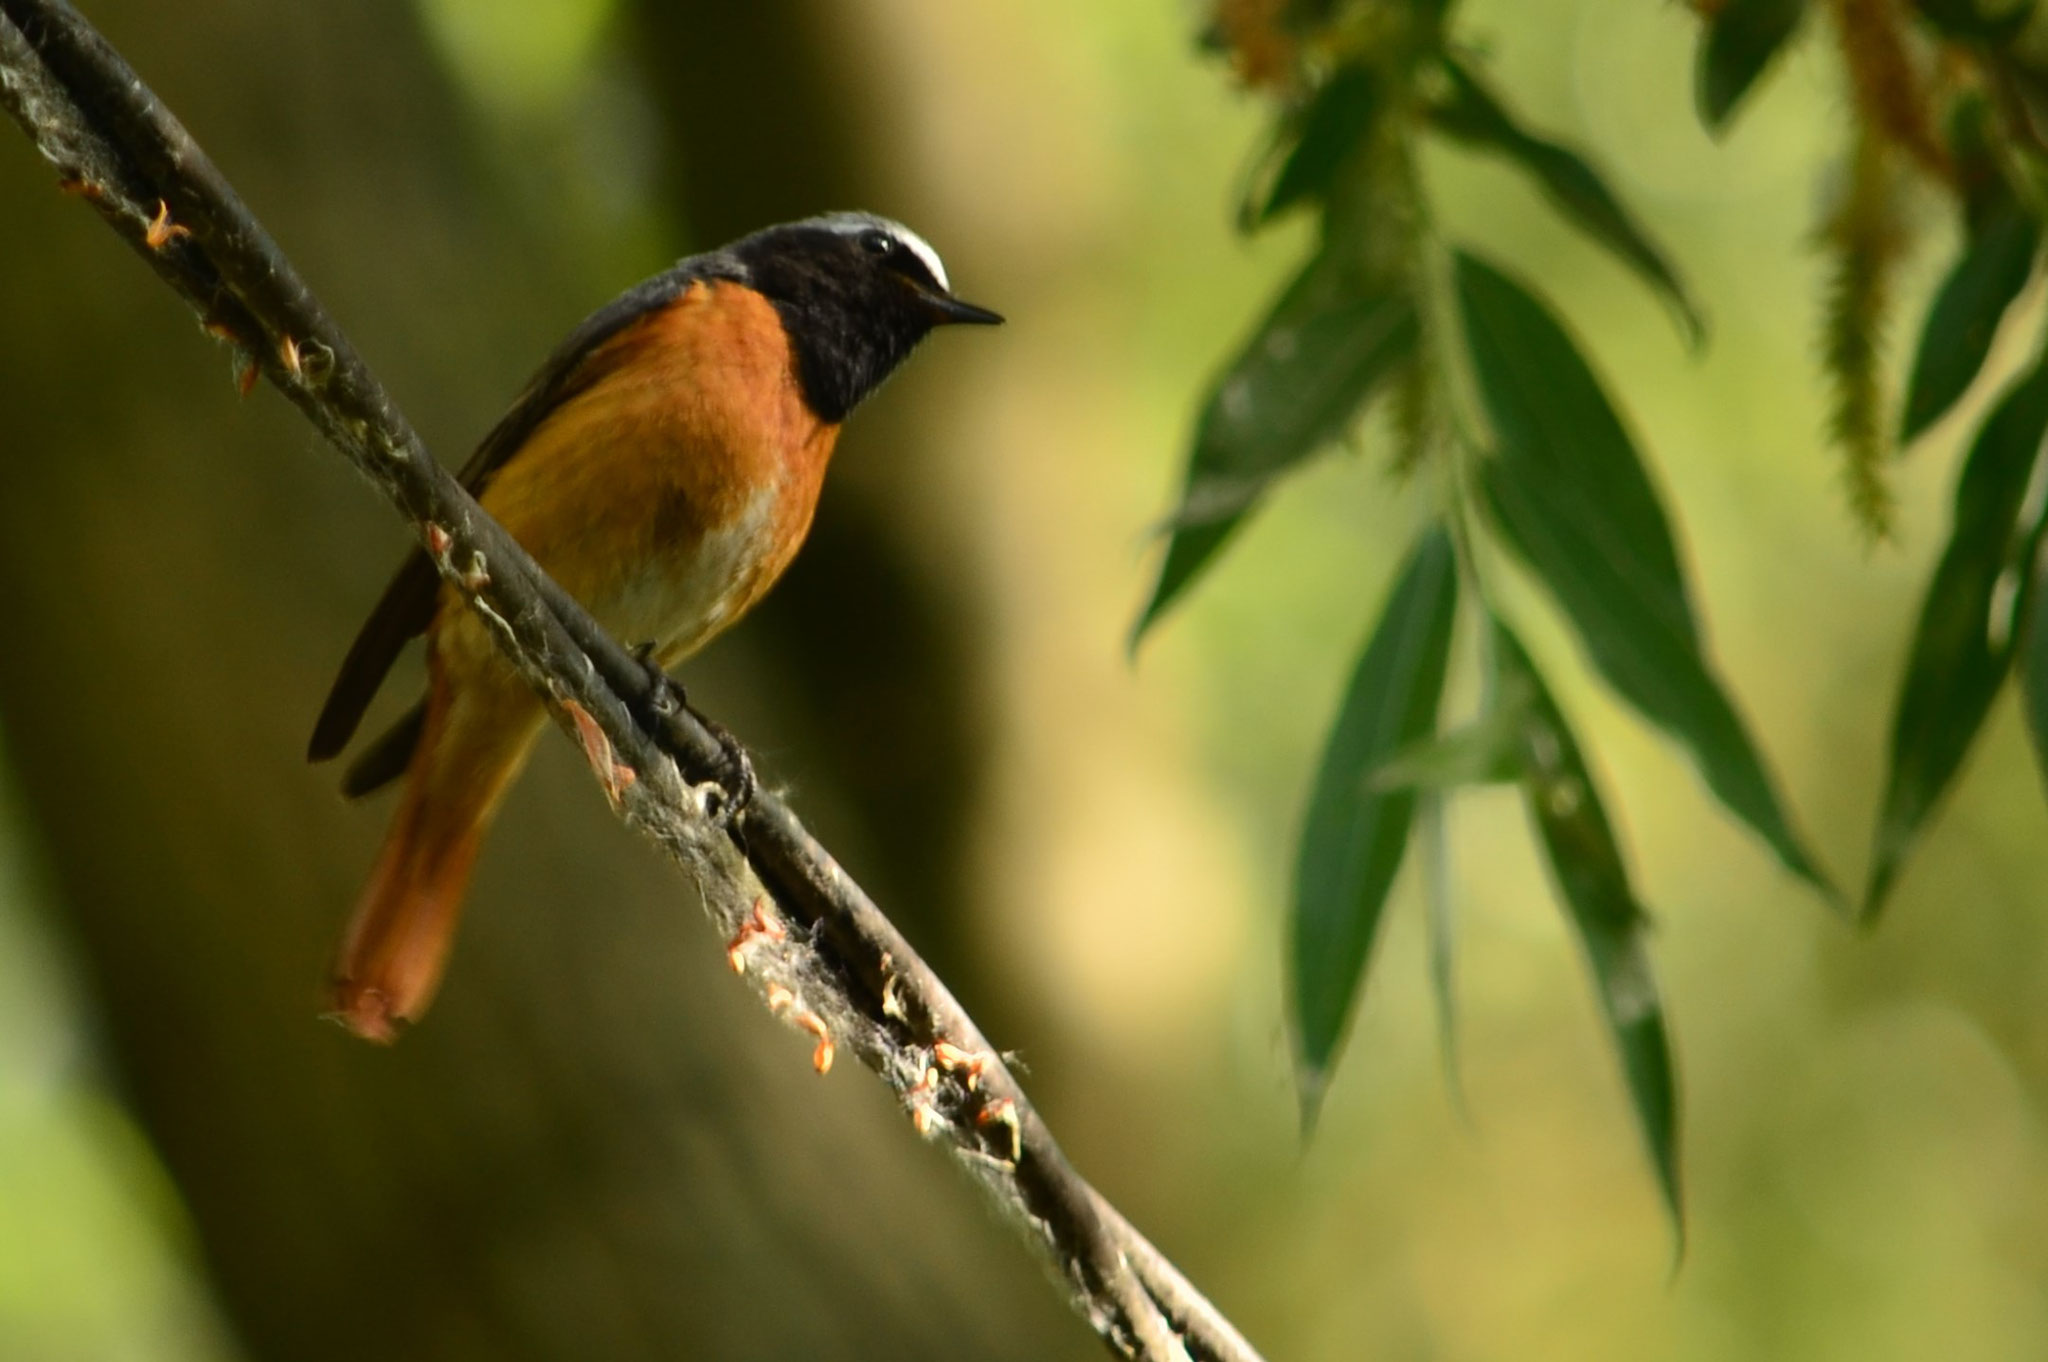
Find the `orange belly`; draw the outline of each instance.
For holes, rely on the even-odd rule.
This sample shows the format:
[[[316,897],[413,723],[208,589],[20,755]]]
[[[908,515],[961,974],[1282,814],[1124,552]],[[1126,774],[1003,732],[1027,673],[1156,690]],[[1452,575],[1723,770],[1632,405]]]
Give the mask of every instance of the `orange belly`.
[[[807,532],[839,427],[818,421],[801,398],[787,341],[772,305],[753,291],[727,283],[700,283],[610,340],[588,362],[599,378],[549,416],[485,488],[481,503],[607,630],[629,645],[653,643],[664,661],[681,660],[745,613],[785,569]],[[448,597],[436,628],[438,652],[475,626],[474,617]]]
[[[607,630],[630,646],[651,641],[664,664],[682,659],[746,612],[784,570],[807,532],[837,429],[810,414],[800,395],[787,344],[771,305],[749,289],[699,282],[669,306],[632,324],[587,360],[589,384],[550,414],[486,485],[481,503]],[[428,704],[400,806],[335,968],[335,1009],[358,1034],[389,1040],[399,1021],[419,1016],[434,992],[482,835],[546,718],[539,699],[498,651],[482,618],[445,588],[430,634]]]

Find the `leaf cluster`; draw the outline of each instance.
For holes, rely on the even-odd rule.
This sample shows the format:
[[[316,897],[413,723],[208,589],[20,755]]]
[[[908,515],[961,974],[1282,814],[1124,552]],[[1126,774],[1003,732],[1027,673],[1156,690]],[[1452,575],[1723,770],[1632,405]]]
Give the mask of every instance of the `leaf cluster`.
[[[1613,693],[1686,752],[1707,789],[1785,869],[1832,905],[1850,907],[1807,844],[1711,652],[1669,509],[1640,442],[1571,331],[1531,281],[1470,249],[1438,218],[1413,167],[1432,138],[1501,158],[1559,215],[1655,292],[1693,347],[1706,342],[1702,310],[1668,254],[1583,153],[1524,119],[1456,33],[1450,0],[1226,0],[1208,36],[1276,106],[1269,137],[1250,165],[1237,215],[1244,232],[1302,213],[1318,226],[1312,253],[1212,383],[1203,402],[1158,576],[1133,630],[1133,647],[1214,565],[1274,487],[1386,406],[1396,472],[1418,473],[1423,525],[1361,647],[1309,790],[1297,849],[1289,927],[1290,1017],[1305,1121],[1312,1121],[1363,988],[1384,907],[1412,843],[1426,858],[1444,800],[1473,785],[1516,784],[1595,990],[1665,1202],[1681,1226],[1678,1087],[1668,1026],[1624,847],[1589,753],[1511,620],[1500,586],[1512,574],[1533,580]],[[1828,21],[1852,91],[1850,172],[1815,241],[1832,260],[1820,353],[1835,395],[1831,434],[1847,455],[1852,508],[1873,533],[1888,529],[1887,461],[1965,403],[2037,266],[2044,215],[2036,109],[2048,111],[2048,77],[2036,80],[2026,54],[2048,41],[2030,0],[1721,0],[1701,10],[1695,89],[1698,117],[1715,134],[1728,127],[1790,42]],[[2032,731],[2048,732],[2048,603],[2035,589],[2045,518],[2035,483],[2048,416],[2048,358],[2012,384],[1980,425],[1958,483],[1954,529],[1929,589],[1903,682],[1864,913],[1875,912],[2014,664],[2025,675]],[[1963,224],[1962,245],[1923,322],[1898,414],[1887,409],[1883,343],[1893,272],[1910,245],[1903,196],[1947,194]],[[1432,974],[1450,1052],[1455,1018],[1452,914],[1433,884]],[[1446,681],[1458,664],[1477,668],[1485,697],[1476,715],[1445,715]]]

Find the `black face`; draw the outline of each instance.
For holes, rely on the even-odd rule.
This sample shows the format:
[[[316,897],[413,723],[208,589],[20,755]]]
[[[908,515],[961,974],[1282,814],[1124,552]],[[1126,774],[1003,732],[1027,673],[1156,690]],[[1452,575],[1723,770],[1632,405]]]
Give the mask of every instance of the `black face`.
[[[879,220],[842,215],[770,228],[734,243],[728,253],[745,268],[746,281],[775,304],[791,341],[804,397],[822,419],[836,424],[887,378],[932,328],[949,323],[996,323],[999,316],[951,297],[922,255]]]

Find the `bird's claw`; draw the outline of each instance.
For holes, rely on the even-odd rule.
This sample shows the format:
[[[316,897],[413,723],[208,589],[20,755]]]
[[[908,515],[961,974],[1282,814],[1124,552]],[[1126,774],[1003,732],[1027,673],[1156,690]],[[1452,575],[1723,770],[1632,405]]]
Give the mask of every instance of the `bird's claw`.
[[[691,712],[719,743],[725,772],[719,783],[725,797],[712,817],[721,828],[730,830],[747,811],[759,789],[758,777],[750,756],[734,734],[721,723],[692,709]]]
[[[665,717],[689,706],[682,684],[669,674],[657,658],[655,641],[645,641],[632,648],[631,652],[634,659],[643,668],[648,684],[647,707],[657,717]]]
[[[656,645],[650,641],[633,648],[633,656],[644,667],[650,683],[648,706],[656,716],[667,717],[685,711],[700,723],[720,745],[723,771],[717,780],[723,797],[710,816],[721,829],[731,830],[750,806],[759,789],[759,781],[749,754],[733,733],[721,723],[691,705],[685,687],[662,667],[656,656]]]

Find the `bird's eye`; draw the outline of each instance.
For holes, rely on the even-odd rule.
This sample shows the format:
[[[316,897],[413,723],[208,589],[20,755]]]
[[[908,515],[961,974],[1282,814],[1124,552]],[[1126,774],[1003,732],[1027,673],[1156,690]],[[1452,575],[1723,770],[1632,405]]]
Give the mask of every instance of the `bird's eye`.
[[[893,236],[881,230],[872,230],[862,234],[859,239],[859,243],[866,252],[878,258],[885,258],[894,253],[898,244]]]

